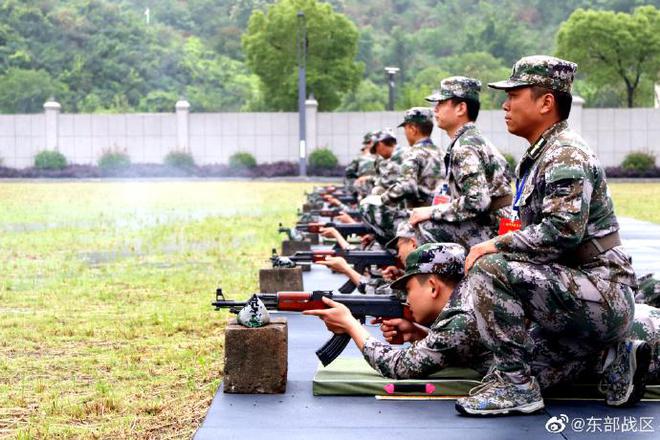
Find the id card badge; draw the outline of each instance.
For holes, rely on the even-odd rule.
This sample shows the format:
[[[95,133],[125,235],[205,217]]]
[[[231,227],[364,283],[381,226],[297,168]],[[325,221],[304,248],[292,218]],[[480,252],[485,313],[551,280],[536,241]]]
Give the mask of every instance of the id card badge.
[[[449,187],[446,182],[439,186],[434,195],[432,202],[432,206],[450,203],[451,199],[449,192]]]
[[[521,180],[517,182],[516,189],[516,196],[512,208],[513,214],[511,218],[504,218],[500,219],[498,231],[498,235],[503,235],[509,232],[513,232],[517,231],[521,229],[521,223],[519,215],[519,210],[520,202],[524,186],[526,182],[528,174],[525,174]]]
[[[519,218],[501,218],[499,224],[498,235],[503,235],[509,232],[513,232],[517,231],[521,229],[521,222]]]

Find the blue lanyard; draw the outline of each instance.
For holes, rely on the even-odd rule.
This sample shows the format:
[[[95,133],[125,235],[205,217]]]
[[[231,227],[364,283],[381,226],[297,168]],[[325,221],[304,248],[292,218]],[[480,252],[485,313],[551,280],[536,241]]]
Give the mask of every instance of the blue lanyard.
[[[523,178],[517,181],[516,190],[516,195],[513,206],[513,210],[517,212],[519,211],[519,205],[523,190],[527,179],[529,174],[529,170],[523,177]]]

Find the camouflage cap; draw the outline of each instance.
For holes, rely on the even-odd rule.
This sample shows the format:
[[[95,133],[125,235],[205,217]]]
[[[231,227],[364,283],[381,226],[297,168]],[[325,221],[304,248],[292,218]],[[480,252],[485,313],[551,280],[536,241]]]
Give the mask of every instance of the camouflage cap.
[[[375,139],[375,133],[371,132],[367,132],[363,137],[362,145],[365,146],[363,145],[371,144]]]
[[[391,288],[399,290],[406,291],[406,282],[413,276],[421,274],[435,274],[443,277],[456,277],[463,273],[464,269],[466,255],[465,250],[461,245],[454,243],[428,243],[419,247],[409,254],[406,260],[406,269],[404,275],[391,284]]]
[[[402,221],[397,227],[396,233],[393,239],[386,243],[386,248],[391,249],[397,249],[398,245],[398,238],[417,238],[416,228],[407,221]]]
[[[404,117],[403,122],[397,127],[402,127],[409,123],[426,124],[433,124],[434,117],[432,108],[422,107],[413,107],[406,111]]]
[[[479,101],[479,93],[481,90],[481,82],[476,79],[463,76],[454,76],[443,79],[440,85],[440,89],[435,91],[424,99],[429,102],[437,102],[447,100],[453,98],[469,99]]]
[[[373,154],[377,153],[376,152],[376,147],[379,142],[390,140],[394,141],[396,144],[396,138],[393,132],[389,127],[385,129],[381,130],[374,133],[374,138],[375,136],[374,142],[371,147],[369,151]]]
[[[541,55],[535,55],[521,58],[514,64],[510,78],[507,80],[487,84],[492,88],[505,90],[520,87],[531,86],[535,85],[562,92],[570,93],[572,84],[578,65],[572,62],[554,57]]]

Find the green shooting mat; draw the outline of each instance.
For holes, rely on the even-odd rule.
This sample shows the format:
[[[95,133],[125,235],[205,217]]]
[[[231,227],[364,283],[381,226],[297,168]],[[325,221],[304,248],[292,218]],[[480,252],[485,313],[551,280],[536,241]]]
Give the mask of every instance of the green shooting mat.
[[[384,377],[370,367],[368,363],[362,358],[348,357],[340,357],[326,367],[319,364],[313,380],[313,395],[318,396],[355,396],[359,395],[370,396],[387,396],[406,395],[439,397],[444,396],[465,396],[471,388],[479,384],[481,379],[480,373],[468,368],[446,368],[425,379],[417,379],[395,380]],[[598,392],[596,384],[578,383],[555,388],[544,393],[545,397],[549,399],[590,400],[603,400],[602,395]],[[648,384],[644,400],[660,400],[660,384]]]

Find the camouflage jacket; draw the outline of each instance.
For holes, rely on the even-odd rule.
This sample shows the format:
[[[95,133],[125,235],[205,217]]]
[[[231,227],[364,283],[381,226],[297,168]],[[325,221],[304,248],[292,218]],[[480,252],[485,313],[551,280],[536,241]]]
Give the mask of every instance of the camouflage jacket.
[[[403,153],[400,173],[394,182],[381,196],[384,204],[391,204],[403,199],[413,202],[422,202],[422,204],[429,205],[432,199],[434,191],[442,177],[444,171],[441,158],[441,152],[428,137],[417,142]]]
[[[408,148],[401,146],[403,145],[397,144],[392,155],[389,160],[391,160],[400,166],[403,162],[403,158]]]
[[[444,157],[444,164],[446,168],[451,201],[447,209],[435,209],[432,215],[432,220],[436,221],[457,222],[473,219],[488,214],[492,198],[512,195],[511,180],[505,158],[481,133],[473,122],[468,122],[457,131]]]
[[[481,343],[467,282],[463,281],[457,286],[446,305],[431,326],[427,336],[405,348],[396,348],[373,337],[367,338],[362,351],[367,362],[383,376],[397,379],[425,377],[448,366],[465,366],[477,369],[485,369],[489,366],[490,354]]]
[[[380,156],[375,161],[376,178],[375,176],[372,194],[381,194],[387,190],[396,180],[400,171],[400,165],[392,159],[386,159]]]
[[[540,264],[555,263],[563,264],[581,243],[619,230],[603,169],[592,151],[581,137],[568,128],[565,120],[552,126],[541,135],[540,139],[528,148],[517,168],[516,175],[522,186],[520,198],[518,202],[522,227],[519,231],[511,232],[497,238],[496,246],[500,251],[511,254],[510,259]],[[597,256],[590,262],[579,267],[596,285],[601,279],[636,287],[637,283],[630,259],[620,245]]]
[[[346,166],[344,176],[344,181],[347,186],[352,186],[354,181],[358,176],[358,172],[361,155],[355,158]]]

